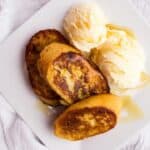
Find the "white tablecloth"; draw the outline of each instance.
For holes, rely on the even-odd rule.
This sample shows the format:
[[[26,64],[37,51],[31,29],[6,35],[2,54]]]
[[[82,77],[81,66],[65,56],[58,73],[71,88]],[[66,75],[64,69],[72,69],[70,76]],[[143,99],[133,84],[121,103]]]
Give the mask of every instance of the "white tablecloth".
[[[0,150],[47,150],[47,148],[39,142],[39,141],[33,134],[23,121],[19,117],[15,112],[6,102],[4,97],[0,94]],[[1,42],[14,30],[20,25],[38,9],[44,4],[49,1],[47,0],[0,0],[0,42]],[[150,125],[148,125],[133,138],[129,141],[125,144],[119,149],[121,150],[150,150]],[[139,12],[139,13],[143,15],[147,22],[150,23],[150,0],[131,0],[131,1],[136,8]]]

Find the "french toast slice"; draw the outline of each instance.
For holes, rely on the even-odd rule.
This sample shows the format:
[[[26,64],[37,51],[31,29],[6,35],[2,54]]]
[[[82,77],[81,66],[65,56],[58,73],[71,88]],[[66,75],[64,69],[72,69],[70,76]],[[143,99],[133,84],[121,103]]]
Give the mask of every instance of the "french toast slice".
[[[62,34],[58,31],[54,29],[45,29],[47,30],[42,30],[33,35],[28,44],[27,45],[25,53],[25,58],[28,72],[30,81],[33,89],[35,93],[39,96],[42,101],[46,104],[54,106],[59,104],[59,101],[60,97],[54,92],[46,81],[41,77],[37,68],[37,61],[39,57],[40,53],[44,48],[44,47],[53,42],[67,43],[67,41]]]
[[[43,77],[50,85],[57,94],[69,105],[76,102],[77,101],[85,98],[95,94],[107,93],[109,92],[109,88],[107,82],[101,73],[92,66],[88,61],[81,53],[80,51],[66,44],[59,43],[55,42],[56,43],[52,43],[46,47],[45,48],[41,53],[40,55],[40,59],[38,61],[38,65],[39,71]]]
[[[100,94],[102,95],[93,96],[86,99],[80,101],[70,106],[61,114],[56,119],[54,124],[55,128],[55,135],[61,138],[63,138],[69,140],[79,140],[92,136],[106,132],[115,127],[116,124],[121,110],[122,105],[122,101],[120,97],[114,95],[108,94]]]

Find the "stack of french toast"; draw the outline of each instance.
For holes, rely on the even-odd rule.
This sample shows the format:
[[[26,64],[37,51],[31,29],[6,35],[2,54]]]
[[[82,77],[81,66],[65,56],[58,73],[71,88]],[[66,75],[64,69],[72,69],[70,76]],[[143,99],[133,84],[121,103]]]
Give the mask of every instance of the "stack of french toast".
[[[98,134],[103,133],[111,129],[116,125],[121,107],[121,98],[117,96],[110,94],[108,84],[106,79],[96,65],[82,52],[69,44],[68,40],[58,31],[54,29],[47,29],[38,32],[34,34],[27,45],[26,50],[25,56],[29,77],[32,87],[34,91],[40,98],[45,104],[55,107],[60,105],[64,105],[65,109],[56,119],[54,124],[55,128],[55,134],[59,137],[64,138],[70,140],[79,140],[91,136]]]

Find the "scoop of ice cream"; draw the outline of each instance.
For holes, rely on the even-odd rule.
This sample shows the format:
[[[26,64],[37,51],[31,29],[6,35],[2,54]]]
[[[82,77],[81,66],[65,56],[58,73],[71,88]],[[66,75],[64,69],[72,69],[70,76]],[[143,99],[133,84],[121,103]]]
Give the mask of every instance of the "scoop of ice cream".
[[[136,39],[134,34],[133,33],[133,32],[128,29],[117,26],[111,25],[107,25],[107,41],[99,47],[92,50],[91,53],[91,59],[96,63],[107,79],[110,87],[111,93],[115,94],[119,94],[122,91],[129,89],[134,88],[140,85],[141,83],[141,75],[144,70],[144,66],[145,60],[144,54],[140,45]]]
[[[89,52],[91,48],[97,47],[99,45],[105,41],[106,37],[106,28],[105,23],[106,25],[106,19],[103,13],[95,3],[88,3],[86,4],[79,4],[74,6],[69,10],[64,19],[64,29],[66,34],[72,45],[73,45],[77,48],[84,51]]]

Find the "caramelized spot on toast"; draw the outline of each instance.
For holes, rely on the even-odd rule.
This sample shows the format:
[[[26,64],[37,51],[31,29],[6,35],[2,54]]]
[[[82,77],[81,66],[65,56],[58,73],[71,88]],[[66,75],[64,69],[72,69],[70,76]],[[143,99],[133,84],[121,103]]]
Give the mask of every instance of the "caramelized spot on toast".
[[[122,98],[111,94],[102,94],[100,95],[92,96],[78,102],[70,106],[61,114],[58,117],[55,121],[55,132],[56,136],[69,140],[78,140],[86,138],[94,135],[101,134],[108,131],[113,128],[116,124],[122,107]]]
[[[70,138],[78,140],[87,137],[100,133],[103,133],[113,128],[116,124],[116,115],[112,111],[102,107],[94,107],[90,108],[86,108],[74,110],[70,111],[65,117],[66,118],[61,119],[60,122],[59,122],[62,129],[62,133],[60,134],[69,135]]]
[[[109,89],[106,81],[100,72],[99,72],[89,64],[89,62],[81,55],[74,52],[69,52],[67,53],[63,53],[58,57],[54,60],[53,65],[55,70],[54,83],[64,95],[68,95],[69,100],[70,98],[70,103],[73,103],[77,101],[85,98],[91,95],[103,93],[108,93],[109,91]]]

